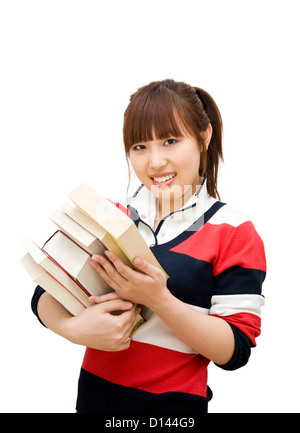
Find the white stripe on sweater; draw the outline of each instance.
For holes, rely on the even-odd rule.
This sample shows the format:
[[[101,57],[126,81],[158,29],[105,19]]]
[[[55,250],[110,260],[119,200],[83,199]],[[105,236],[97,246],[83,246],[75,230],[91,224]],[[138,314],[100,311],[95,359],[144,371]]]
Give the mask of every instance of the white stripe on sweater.
[[[160,347],[184,353],[196,353],[189,346],[179,339],[171,329],[154,313],[147,308],[144,312],[142,309],[142,313],[146,320],[135,332],[132,337],[133,341],[141,342],[154,345]],[[209,310],[207,309],[187,304],[192,308],[204,314],[208,314]]]

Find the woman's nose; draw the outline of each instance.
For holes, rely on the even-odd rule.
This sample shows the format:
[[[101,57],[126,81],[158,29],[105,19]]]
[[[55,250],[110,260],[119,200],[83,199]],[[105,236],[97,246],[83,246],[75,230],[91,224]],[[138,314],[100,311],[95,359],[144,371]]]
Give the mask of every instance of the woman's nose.
[[[159,169],[166,166],[167,164],[167,159],[164,152],[160,150],[154,150],[156,151],[152,151],[150,155],[149,166],[152,169],[158,170]]]

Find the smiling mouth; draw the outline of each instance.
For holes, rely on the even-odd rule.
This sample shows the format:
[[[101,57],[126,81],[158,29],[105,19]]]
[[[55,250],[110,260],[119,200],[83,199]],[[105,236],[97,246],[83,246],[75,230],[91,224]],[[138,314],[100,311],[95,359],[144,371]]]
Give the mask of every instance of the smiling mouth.
[[[156,182],[161,183],[163,183],[169,180],[174,178],[176,175],[176,173],[175,173],[168,175],[159,177],[155,177],[151,178]]]

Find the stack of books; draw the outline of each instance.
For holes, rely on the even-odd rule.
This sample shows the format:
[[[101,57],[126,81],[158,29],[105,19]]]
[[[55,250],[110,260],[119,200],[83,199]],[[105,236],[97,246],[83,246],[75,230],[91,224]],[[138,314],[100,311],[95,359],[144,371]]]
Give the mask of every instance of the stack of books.
[[[133,220],[120,208],[85,184],[81,184],[68,196],[73,203],[67,203],[60,209],[53,212],[50,218],[56,224],[57,229],[41,248],[31,238],[26,237],[23,242],[28,253],[21,260],[32,280],[39,285],[57,300],[75,317],[84,309],[94,304],[88,299],[93,295],[101,295],[113,291],[89,263],[93,254],[104,254],[105,249],[112,251],[127,265],[134,268],[133,259],[138,256],[143,258],[155,266],[162,268],[140,234]],[[135,321],[134,330],[143,322],[143,318],[139,315]]]

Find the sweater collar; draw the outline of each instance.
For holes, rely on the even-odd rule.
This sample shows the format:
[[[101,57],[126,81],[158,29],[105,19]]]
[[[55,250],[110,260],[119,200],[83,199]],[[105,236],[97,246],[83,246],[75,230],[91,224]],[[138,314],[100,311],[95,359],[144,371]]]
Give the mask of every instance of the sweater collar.
[[[183,207],[168,215],[164,219],[176,214],[176,219],[189,220],[194,217],[197,218],[202,215],[213,205],[216,200],[207,193],[207,186],[206,177],[204,177],[203,181],[199,188],[185,204]],[[157,197],[153,194],[142,184],[137,190],[133,196],[130,203],[130,208],[136,211],[139,219],[147,223],[151,227],[153,227],[156,215],[157,205]]]

